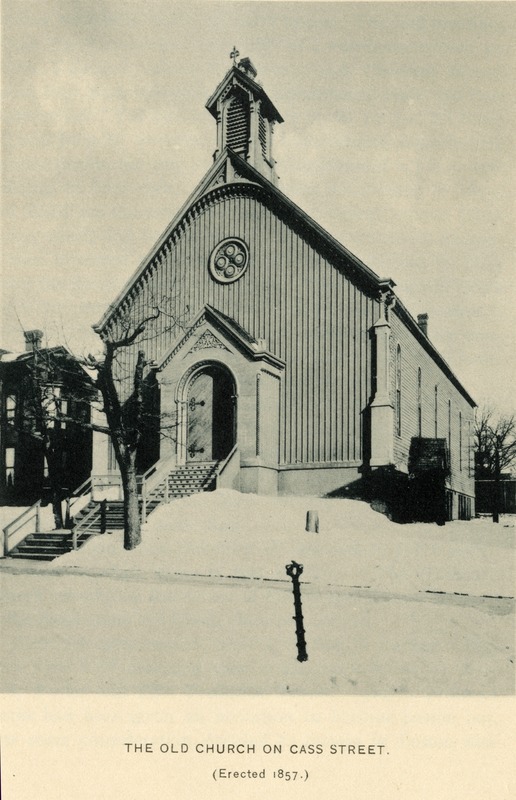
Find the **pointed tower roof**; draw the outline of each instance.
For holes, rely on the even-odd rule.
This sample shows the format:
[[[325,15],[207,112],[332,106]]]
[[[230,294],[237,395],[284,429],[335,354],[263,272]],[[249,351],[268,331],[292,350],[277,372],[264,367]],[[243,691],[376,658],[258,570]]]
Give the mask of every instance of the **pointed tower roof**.
[[[257,75],[257,71],[249,58],[242,58],[238,64],[231,67],[206,103],[206,107],[215,118],[217,118],[217,103],[220,97],[225,94],[228,87],[239,85],[253,93],[256,97],[261,99],[264,105],[264,112],[272,119],[280,123],[284,121],[282,116],[272,102],[263,88],[255,79]]]

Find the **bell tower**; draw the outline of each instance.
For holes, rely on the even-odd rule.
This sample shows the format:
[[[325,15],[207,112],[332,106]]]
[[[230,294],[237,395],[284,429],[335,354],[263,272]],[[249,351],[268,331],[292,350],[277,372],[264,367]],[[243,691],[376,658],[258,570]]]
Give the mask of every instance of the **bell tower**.
[[[215,159],[226,147],[244,159],[275,185],[278,182],[272,153],[272,136],[275,123],[282,123],[283,119],[260,84],[256,80],[257,71],[249,58],[244,58],[237,62],[238,52],[235,48],[231,54],[233,65],[206,104],[207,108],[217,121],[217,149],[214,154]]]

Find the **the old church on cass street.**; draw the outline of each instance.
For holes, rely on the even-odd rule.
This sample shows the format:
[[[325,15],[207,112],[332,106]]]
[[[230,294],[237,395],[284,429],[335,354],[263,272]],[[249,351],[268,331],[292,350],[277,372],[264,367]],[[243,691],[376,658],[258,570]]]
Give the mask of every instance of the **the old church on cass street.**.
[[[249,59],[236,60],[205,105],[215,121],[217,146],[211,168],[95,328],[103,336],[113,336],[124,318],[143,319],[149,309],[166,299],[170,311],[149,323],[143,343],[135,343],[133,351],[144,348],[149,370],[149,394],[159,422],[142,444],[142,470],[157,461],[161,471],[197,464],[217,475],[217,485],[265,494],[336,494],[374,474],[417,477],[426,471],[442,472],[447,518],[468,517],[474,510],[474,486],[469,454],[475,403],[429,340],[426,314],[414,319],[396,296],[393,281],[378,276],[279,191],[272,149],[273,128],[284,120],[256,77],[256,70]],[[115,468],[108,441],[97,438],[93,470],[104,475]]]

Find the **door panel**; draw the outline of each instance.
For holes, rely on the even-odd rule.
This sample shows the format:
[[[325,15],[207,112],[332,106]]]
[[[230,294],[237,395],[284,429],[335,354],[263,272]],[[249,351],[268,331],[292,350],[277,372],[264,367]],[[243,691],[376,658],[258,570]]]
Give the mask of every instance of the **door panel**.
[[[188,419],[187,462],[220,460],[229,454],[235,442],[235,393],[233,380],[226,370],[215,367],[210,367],[200,374],[192,381],[188,393]]]
[[[213,460],[212,446],[213,442],[212,430],[213,424],[213,376],[205,372],[200,374],[192,383],[188,395],[188,426],[187,461],[209,461]]]

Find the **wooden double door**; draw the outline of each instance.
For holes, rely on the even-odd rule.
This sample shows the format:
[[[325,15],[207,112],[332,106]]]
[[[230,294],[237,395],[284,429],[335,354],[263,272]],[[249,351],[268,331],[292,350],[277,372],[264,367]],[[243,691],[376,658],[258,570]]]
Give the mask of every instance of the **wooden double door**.
[[[233,378],[223,367],[211,366],[195,375],[189,386],[187,402],[187,462],[220,461],[228,455],[236,442],[236,394]]]

